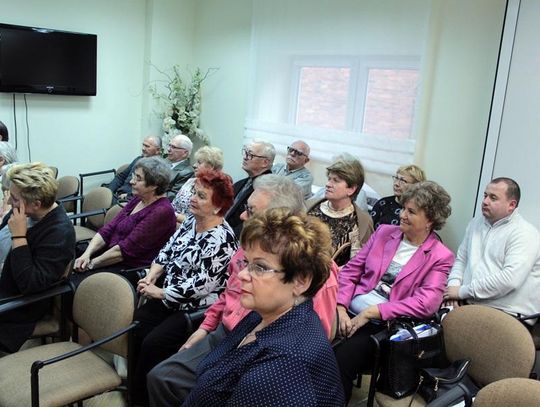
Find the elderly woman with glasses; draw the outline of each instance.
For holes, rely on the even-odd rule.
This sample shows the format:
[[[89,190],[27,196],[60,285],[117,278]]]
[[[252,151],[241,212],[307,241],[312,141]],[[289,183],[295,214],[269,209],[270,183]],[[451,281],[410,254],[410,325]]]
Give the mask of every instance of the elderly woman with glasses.
[[[361,247],[369,238],[373,230],[372,223],[369,215],[360,209],[354,202],[363,185],[365,176],[363,167],[359,161],[348,154],[344,154],[327,168],[327,176],[328,180],[325,187],[325,195],[323,199],[312,199],[307,202],[308,214],[318,217],[329,226],[332,236],[332,243],[334,250],[334,261],[340,266],[344,265],[348,260],[356,254]]]
[[[201,169],[205,169],[222,170],[224,161],[222,150],[216,147],[203,146],[194,154],[195,162],[193,165],[195,177],[188,179],[178,192],[172,203],[176,216],[177,224],[181,224],[189,212],[190,202],[197,173]]]
[[[159,157],[146,157],[137,161],[130,184],[131,184],[133,197],[112,221],[102,227],[92,239],[84,252],[76,259],[73,270],[80,274],[71,276],[77,284],[94,271],[115,271],[149,265],[153,260],[159,251],[175,230],[175,219],[174,212],[169,201],[165,196],[165,192],[168,186],[171,172],[165,161]]]
[[[137,310],[134,317],[140,323],[135,331],[135,353],[137,361],[133,390],[135,404],[147,404],[146,383],[146,375],[156,365],[177,352],[188,336],[185,313],[207,307],[216,301],[220,293],[226,285],[227,275],[226,271],[232,256],[237,249],[237,240],[231,228],[224,219],[224,215],[233,203],[232,178],[223,172],[206,169],[200,169],[197,174],[191,199],[190,212],[179,228],[160,251],[151,266],[148,275],[138,282],[137,291],[148,300]]]
[[[393,189],[394,195],[390,196],[384,197],[377,201],[370,212],[374,227],[376,229],[382,224],[399,225],[400,219],[400,212],[402,208],[400,201],[401,195],[412,185],[426,180],[424,172],[421,168],[415,165],[406,165],[398,168],[394,177],[393,175]]]
[[[454,255],[447,247],[443,245],[434,231],[442,228],[451,213],[450,196],[442,187],[433,182],[425,181],[413,185],[402,194],[401,199],[404,208],[400,213],[401,221],[399,225],[381,225],[358,254],[341,269],[339,276],[338,309],[341,336],[346,338],[335,350],[347,399],[351,397],[352,383],[358,371],[368,369],[373,362],[370,336],[386,328],[384,322],[401,316],[416,318],[425,318],[435,313],[441,304],[448,274],[454,262]]]
[[[192,391],[183,405],[220,406],[224,405],[241,406],[255,405],[268,406],[344,406],[343,393],[334,356],[317,314],[313,310],[312,298],[323,285],[329,275],[332,252],[328,228],[317,219],[282,208],[277,208],[255,215],[245,223],[241,237],[241,244],[245,254],[245,264],[239,274],[242,306],[252,310],[198,366],[196,387]]]

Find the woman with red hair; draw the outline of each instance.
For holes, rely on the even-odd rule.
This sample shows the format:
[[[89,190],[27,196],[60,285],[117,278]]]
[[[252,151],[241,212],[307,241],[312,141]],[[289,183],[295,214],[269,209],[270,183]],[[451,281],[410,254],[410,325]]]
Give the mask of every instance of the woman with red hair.
[[[140,321],[135,333],[135,355],[138,355],[133,394],[134,404],[146,404],[146,375],[156,365],[175,353],[187,338],[184,313],[209,306],[218,298],[219,293],[225,286],[227,278],[226,271],[232,255],[237,249],[237,241],[233,231],[223,217],[234,201],[232,179],[221,171],[203,169],[198,171],[190,203],[190,211],[181,226],[161,250],[151,265],[148,275],[138,282],[137,291],[147,299],[146,303],[136,311],[134,319]]]

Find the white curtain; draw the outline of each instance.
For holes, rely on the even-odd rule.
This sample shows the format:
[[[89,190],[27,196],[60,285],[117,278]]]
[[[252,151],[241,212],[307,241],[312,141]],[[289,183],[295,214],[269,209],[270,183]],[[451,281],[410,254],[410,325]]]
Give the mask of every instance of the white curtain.
[[[254,0],[251,57],[251,81],[248,114],[245,127],[245,139],[261,138],[272,142],[280,152],[293,140],[299,138],[306,140],[312,146],[312,158],[328,163],[334,155],[347,151],[360,158],[368,170],[389,174],[399,165],[412,162],[415,149],[415,120],[420,91],[422,72],[431,8],[430,0]]]

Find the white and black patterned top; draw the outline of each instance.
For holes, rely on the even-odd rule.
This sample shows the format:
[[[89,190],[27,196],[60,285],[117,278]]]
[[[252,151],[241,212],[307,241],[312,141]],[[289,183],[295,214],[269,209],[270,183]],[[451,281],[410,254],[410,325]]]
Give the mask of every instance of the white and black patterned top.
[[[198,234],[195,228],[196,224],[194,216],[189,214],[176,232],[169,240],[159,253],[154,262],[163,266],[165,270],[165,279],[163,286],[165,293],[164,303],[168,308],[180,310],[190,310],[208,306],[218,298],[219,293],[225,286],[227,278],[226,271],[230,261],[238,246],[236,238],[232,229],[226,221],[215,227]]]

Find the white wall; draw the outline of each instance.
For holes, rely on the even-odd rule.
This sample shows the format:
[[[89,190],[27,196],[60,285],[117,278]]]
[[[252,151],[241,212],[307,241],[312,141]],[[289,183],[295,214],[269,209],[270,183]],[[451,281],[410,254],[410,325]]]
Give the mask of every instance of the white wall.
[[[416,162],[424,168],[429,178],[438,182],[445,187],[452,197],[452,216],[441,234],[445,243],[456,250],[463,237],[466,225],[472,217],[477,184],[479,179],[483,149],[485,141],[496,66],[505,8],[505,0],[445,1],[435,1],[430,34],[431,44],[427,83],[423,97],[424,103],[419,145]]]
[[[146,35],[144,63],[144,85],[141,129],[143,134],[153,134],[162,135],[161,119],[158,114],[159,110],[154,100],[148,92],[148,85],[152,84],[162,88],[164,77],[158,70],[169,72],[173,65],[179,65],[184,71],[194,66],[193,60],[194,40],[194,29],[195,23],[194,12],[196,0],[147,0],[146,15]]]
[[[83,1],[57,0],[44,2],[39,0],[26,0],[17,2],[1,1],[1,22],[98,34],[97,97],[45,95],[27,94],[31,157],[33,161],[39,160],[58,167],[61,175],[108,168],[131,159],[138,150],[141,118],[141,91],[143,83],[143,68],[145,32],[145,0],[120,0],[116,1],[96,0],[91,2]],[[28,161],[23,95],[17,95],[18,153],[20,161]],[[0,116],[14,137],[14,128],[11,95],[2,93],[0,97]]]
[[[241,168],[241,150],[247,106],[247,95],[249,79],[249,62],[250,54],[252,0],[236,0],[232,1],[214,0],[196,2],[194,49],[194,64],[204,69],[212,67],[216,67],[220,69],[203,84],[202,101],[202,128],[208,135],[212,144],[222,149],[225,156],[225,171],[236,180],[247,176]]]

